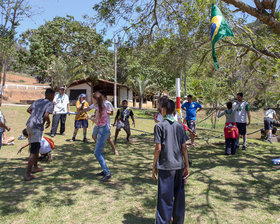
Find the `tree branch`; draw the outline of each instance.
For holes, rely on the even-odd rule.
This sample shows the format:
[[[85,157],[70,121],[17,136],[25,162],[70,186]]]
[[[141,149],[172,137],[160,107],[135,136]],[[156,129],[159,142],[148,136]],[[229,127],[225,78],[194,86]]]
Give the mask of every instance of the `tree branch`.
[[[279,59],[280,57],[280,52],[273,52],[269,51],[266,49],[258,49],[254,48],[251,46],[244,44],[237,44],[229,41],[223,40],[221,41],[228,44],[229,44],[236,47],[243,47],[257,54],[262,54],[267,56],[270,57]]]
[[[279,35],[280,35],[280,22],[275,18],[274,18],[272,14],[270,14],[264,10],[260,10],[250,6],[242,1],[238,0],[221,0],[224,1],[226,3],[233,5],[237,8],[238,8],[243,12],[245,12],[255,17],[265,24],[270,27],[271,30],[273,30],[273,32]],[[256,0],[255,1],[255,4],[259,4],[256,2],[260,2]]]

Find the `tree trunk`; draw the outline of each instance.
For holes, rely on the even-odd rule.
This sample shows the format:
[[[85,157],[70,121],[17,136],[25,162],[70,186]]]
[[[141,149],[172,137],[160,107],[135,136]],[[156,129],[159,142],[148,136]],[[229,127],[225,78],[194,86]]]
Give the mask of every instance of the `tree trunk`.
[[[4,61],[3,66],[3,78],[1,88],[1,96],[3,96],[4,92],[5,83],[6,79],[6,72],[7,66],[6,68],[6,64]]]
[[[142,109],[143,103],[143,96],[139,96],[139,109]]]
[[[133,94],[133,107],[136,107],[136,97],[134,93]]]
[[[186,81],[187,77],[186,69],[184,66],[184,96],[188,95],[187,94],[187,79]]]

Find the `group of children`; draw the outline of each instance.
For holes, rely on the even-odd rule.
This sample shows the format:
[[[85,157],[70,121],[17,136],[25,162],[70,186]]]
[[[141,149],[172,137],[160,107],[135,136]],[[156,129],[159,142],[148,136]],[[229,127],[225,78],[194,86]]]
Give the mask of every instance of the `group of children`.
[[[159,113],[155,117],[154,137],[155,145],[154,156],[152,168],[152,179],[158,179],[158,194],[156,218],[156,223],[168,223],[172,220],[175,223],[184,223],[185,209],[185,198],[184,181],[189,175],[189,157],[186,143],[188,139],[186,131],[195,136],[195,133],[191,127],[194,123],[187,123],[188,127],[182,121],[182,117],[175,111],[175,103],[166,96],[162,96],[158,101],[158,109]],[[74,129],[72,141],[76,141],[76,136],[79,129],[83,127],[83,141],[88,142],[86,137],[88,125],[88,119],[92,120],[95,124],[92,135],[93,138],[96,142],[94,154],[102,169],[97,175],[102,177],[99,181],[106,181],[111,178],[111,174],[104,157],[103,152],[104,147],[107,141],[110,144],[116,155],[118,155],[115,145],[120,130],[124,129],[127,135],[127,142],[131,136],[129,118],[130,116],[135,126],[135,123],[133,111],[128,106],[128,102],[124,100],[120,109],[118,109],[113,125],[116,125],[115,142],[112,141],[110,127],[111,127],[110,118],[113,114],[113,106],[107,99],[105,91],[98,91],[93,94],[92,98],[93,104],[89,106],[85,94],[81,94],[76,104],[77,114],[75,118]],[[51,160],[51,152],[55,147],[53,140],[43,136],[43,129],[50,127],[50,116],[53,112],[53,100],[56,93],[51,89],[45,90],[45,99],[41,99],[34,102],[27,110],[30,116],[23,131],[23,135],[28,138],[28,142],[19,150],[19,154],[25,147],[30,146],[30,154],[26,173],[25,180],[29,181],[35,178],[33,173],[43,171],[38,166],[39,152],[42,159],[46,158]],[[225,155],[235,154],[239,143],[239,135],[243,135],[243,150],[246,150],[246,126],[250,124],[251,118],[249,105],[243,98],[243,94],[238,92],[236,100],[226,103],[227,109],[218,113],[218,117],[225,115],[226,119],[224,131],[226,142]],[[265,114],[265,126],[268,130],[268,137],[271,129],[273,119],[278,120],[275,111],[267,110]],[[4,130],[10,131],[10,127],[6,126],[5,118],[0,110],[0,140]],[[188,107],[196,108],[192,113],[196,115],[197,111],[203,107],[201,105],[193,106],[192,101],[184,104],[187,112]],[[96,110],[93,116],[86,114],[92,109]],[[3,99],[0,96],[0,107]]]

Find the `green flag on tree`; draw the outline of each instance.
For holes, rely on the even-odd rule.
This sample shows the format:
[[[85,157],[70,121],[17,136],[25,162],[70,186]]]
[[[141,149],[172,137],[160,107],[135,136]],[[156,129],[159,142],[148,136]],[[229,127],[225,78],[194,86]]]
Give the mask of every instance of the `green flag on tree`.
[[[221,12],[218,7],[214,4],[212,4],[211,19],[211,32],[212,50],[212,54],[215,66],[217,70],[219,68],[215,52],[215,43],[225,36],[234,36],[233,32],[232,31],[228,25]]]

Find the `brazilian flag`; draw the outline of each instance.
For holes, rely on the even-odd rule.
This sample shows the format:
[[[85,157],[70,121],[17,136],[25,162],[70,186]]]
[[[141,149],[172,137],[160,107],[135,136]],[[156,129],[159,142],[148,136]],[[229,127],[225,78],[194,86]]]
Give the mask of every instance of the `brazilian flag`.
[[[233,36],[234,38],[234,35],[232,31],[228,25],[221,12],[218,7],[214,4],[212,4],[211,19],[211,32],[212,50],[212,54],[215,66],[217,70],[219,68],[215,52],[215,43],[225,36]]]

